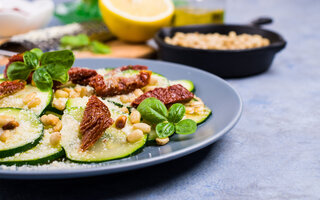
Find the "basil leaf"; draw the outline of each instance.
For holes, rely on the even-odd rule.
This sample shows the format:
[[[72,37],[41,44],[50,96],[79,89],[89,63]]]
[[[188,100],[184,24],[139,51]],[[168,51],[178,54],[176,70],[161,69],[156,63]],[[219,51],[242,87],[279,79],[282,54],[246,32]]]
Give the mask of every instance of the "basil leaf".
[[[23,58],[24,62],[29,69],[35,69],[38,65],[39,61],[37,55],[34,53],[28,51],[23,54]]]
[[[143,119],[144,119],[154,124],[158,124],[159,123],[167,120],[167,109],[163,103],[159,100],[153,97],[145,99],[141,102],[137,109],[140,113]]]
[[[106,54],[111,53],[111,51],[110,47],[100,42],[95,40],[94,42],[93,40],[90,44],[92,53],[93,52],[99,54]]]
[[[54,64],[59,64],[65,67],[65,69],[70,69],[73,64],[75,58],[73,52],[69,50],[63,50],[59,51],[47,52],[42,55],[40,61],[41,61],[41,65]]]
[[[43,66],[51,76],[52,80],[54,80],[58,81],[62,83],[66,83],[69,80],[68,69],[67,69],[63,66],[60,64],[48,64],[44,66]]]
[[[165,122],[157,124],[156,128],[156,132],[159,138],[165,138],[170,136],[174,133],[175,129],[174,124],[172,123]]]
[[[64,36],[60,39],[60,42],[61,46],[70,47],[71,49],[76,48],[83,47],[89,45],[90,41],[89,37],[87,35],[83,34],[79,34],[75,36],[70,35]]]
[[[39,61],[41,57],[43,53],[44,52],[40,49],[38,48],[34,48],[29,51],[33,53],[34,53],[34,55],[35,53]]]
[[[187,119],[183,120],[179,122],[175,125],[176,133],[179,134],[191,134],[195,132],[197,128],[197,123],[194,121],[190,119]]]
[[[47,70],[43,67],[41,67],[34,71],[32,78],[36,85],[40,90],[45,91],[51,89],[53,85],[53,82],[51,77]]]
[[[11,80],[19,80],[17,79],[25,80],[27,79],[32,70],[30,69],[29,68],[25,63],[21,62],[14,62],[10,64],[7,70],[7,75],[10,81]]]
[[[177,104],[174,104],[170,107],[168,115],[168,120],[171,122],[176,123],[180,121],[183,117],[185,113],[186,109],[185,111],[185,106],[179,103],[175,103]]]

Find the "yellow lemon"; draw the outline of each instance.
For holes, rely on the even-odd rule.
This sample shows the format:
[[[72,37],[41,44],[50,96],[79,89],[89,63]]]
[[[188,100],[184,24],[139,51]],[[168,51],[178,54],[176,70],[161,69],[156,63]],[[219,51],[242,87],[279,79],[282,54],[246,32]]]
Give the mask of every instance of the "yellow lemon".
[[[99,0],[99,6],[104,20],[110,31],[120,39],[131,42],[142,42],[147,40],[153,37],[156,32],[162,27],[169,25],[174,12],[174,6],[171,0]]]

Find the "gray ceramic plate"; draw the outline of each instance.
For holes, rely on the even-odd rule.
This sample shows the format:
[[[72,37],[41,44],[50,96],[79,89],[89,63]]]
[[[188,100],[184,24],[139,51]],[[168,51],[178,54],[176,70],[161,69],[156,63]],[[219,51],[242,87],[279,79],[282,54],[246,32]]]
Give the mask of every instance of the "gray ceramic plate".
[[[107,174],[136,169],[165,162],[191,153],[203,148],[216,141],[231,129],[236,124],[240,117],[242,109],[242,103],[240,98],[236,91],[226,82],[218,77],[204,71],[182,65],[159,61],[155,61],[139,59],[77,59],[74,66],[94,68],[116,67],[131,64],[139,64],[148,66],[151,70],[164,75],[170,80],[188,79],[194,82],[196,90],[195,94],[203,99],[206,105],[213,110],[213,115],[202,124],[200,126],[195,134],[186,136],[175,135],[167,145],[161,147],[155,146],[148,146],[144,148],[142,152],[130,157],[98,164],[91,164],[90,167],[76,167],[69,169],[58,169],[42,170],[44,169],[26,170],[22,169],[16,170],[8,170],[0,169],[0,178],[25,179],[44,179],[67,178],[91,176],[103,174]]]

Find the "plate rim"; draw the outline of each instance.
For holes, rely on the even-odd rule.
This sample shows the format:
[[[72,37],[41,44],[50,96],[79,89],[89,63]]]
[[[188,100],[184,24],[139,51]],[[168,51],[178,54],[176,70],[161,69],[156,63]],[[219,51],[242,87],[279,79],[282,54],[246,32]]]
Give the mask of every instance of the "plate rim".
[[[126,62],[140,62],[138,61],[147,62],[154,62],[179,66],[180,67],[188,68],[190,70],[206,74],[210,76],[214,79],[225,84],[235,95],[237,99],[239,104],[239,108],[233,118],[223,129],[212,136],[208,138],[201,142],[173,152],[155,157],[139,160],[131,161],[127,163],[122,163],[119,165],[111,165],[72,169],[70,168],[43,170],[36,171],[30,170],[18,171],[10,170],[6,170],[0,169],[0,178],[9,179],[34,179],[32,180],[41,179],[62,179],[86,177],[104,175],[129,171],[146,167],[166,162],[188,155],[208,146],[213,143],[219,139],[231,130],[239,121],[243,111],[243,102],[237,90],[233,88],[230,83],[215,75],[209,72],[193,67],[181,64],[157,60],[144,59],[126,58],[77,58],[76,61],[83,60],[120,60]]]

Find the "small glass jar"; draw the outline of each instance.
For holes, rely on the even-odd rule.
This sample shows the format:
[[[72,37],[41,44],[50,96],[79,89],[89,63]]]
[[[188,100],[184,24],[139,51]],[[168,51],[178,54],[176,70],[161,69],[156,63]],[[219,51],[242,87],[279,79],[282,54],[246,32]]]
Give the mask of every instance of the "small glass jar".
[[[226,0],[173,0],[175,7],[175,14],[172,23],[173,26],[178,26],[196,24],[202,24],[215,23],[222,24],[224,21],[224,17],[226,4]]]

